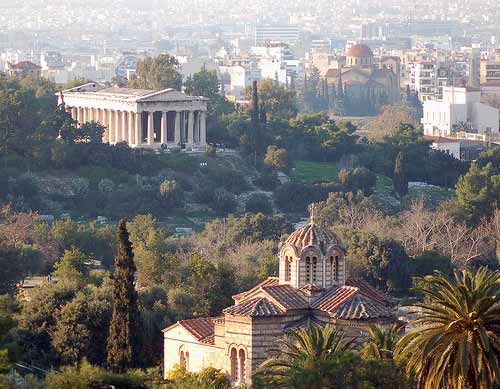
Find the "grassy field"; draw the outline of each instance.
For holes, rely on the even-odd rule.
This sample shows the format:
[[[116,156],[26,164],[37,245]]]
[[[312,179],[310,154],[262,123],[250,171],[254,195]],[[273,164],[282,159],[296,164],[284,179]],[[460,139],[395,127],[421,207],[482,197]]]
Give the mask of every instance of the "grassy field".
[[[338,176],[338,172],[336,167],[334,163],[323,162],[296,161],[290,176],[293,181],[298,181],[308,183],[316,182],[321,181],[332,181],[336,180]]]
[[[430,207],[436,207],[440,203],[454,197],[455,193],[453,190],[447,190],[449,189],[433,186],[410,186],[409,189],[408,194],[405,198],[405,204],[408,205],[411,201],[422,197]],[[386,176],[378,175],[375,190],[375,194],[389,210],[392,208],[399,208],[398,200],[393,192],[393,186],[391,178]]]

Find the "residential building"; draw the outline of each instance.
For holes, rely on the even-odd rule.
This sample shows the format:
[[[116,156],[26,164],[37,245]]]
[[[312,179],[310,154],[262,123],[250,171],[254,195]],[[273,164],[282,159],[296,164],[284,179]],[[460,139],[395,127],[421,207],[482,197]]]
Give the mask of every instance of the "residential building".
[[[495,55],[492,55],[485,59],[482,59],[480,63],[480,83],[483,84],[487,83],[491,81],[500,81],[500,51],[496,51]]]
[[[499,128],[499,110],[486,104],[480,102],[481,98],[481,93],[478,88],[466,87],[443,87],[443,100],[439,101],[428,100],[424,102],[423,108],[424,112],[422,120],[425,135],[447,137],[458,131],[482,134],[489,134],[494,135],[498,134]]]
[[[300,30],[298,26],[292,25],[276,25],[262,26],[256,26],[255,33],[255,45],[260,46],[275,42],[286,43],[295,43],[299,40],[300,34]]]

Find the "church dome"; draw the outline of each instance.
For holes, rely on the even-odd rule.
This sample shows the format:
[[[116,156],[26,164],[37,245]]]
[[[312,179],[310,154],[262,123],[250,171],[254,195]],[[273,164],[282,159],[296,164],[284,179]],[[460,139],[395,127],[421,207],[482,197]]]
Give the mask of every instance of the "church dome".
[[[362,44],[355,44],[349,48],[346,54],[346,65],[349,67],[364,67],[373,65],[373,53],[371,49],[367,46]]]
[[[340,245],[341,243],[335,234],[319,226],[312,221],[311,222],[293,232],[284,243],[294,246],[299,253],[304,248],[308,246],[319,246],[322,250],[331,245]]]
[[[348,57],[359,57],[357,58],[364,57],[373,57],[373,53],[371,49],[366,45],[360,44],[354,44],[356,45],[351,46],[347,52],[346,55]]]

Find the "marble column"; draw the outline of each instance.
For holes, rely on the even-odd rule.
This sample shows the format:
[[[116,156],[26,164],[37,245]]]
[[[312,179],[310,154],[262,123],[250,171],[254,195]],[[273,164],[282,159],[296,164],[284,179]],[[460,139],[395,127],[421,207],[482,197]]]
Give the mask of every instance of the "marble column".
[[[83,124],[87,122],[88,120],[88,110],[87,108],[83,108],[83,116],[82,121],[81,123]]]
[[[122,111],[121,114],[121,123],[122,141],[126,142],[130,144],[130,141],[128,137],[128,122],[127,111]]]
[[[83,122],[83,109],[82,107],[78,107],[78,124],[82,124]]]
[[[89,108],[88,111],[89,111],[88,114],[88,120],[89,122],[94,121],[95,121],[94,116],[94,110],[93,108]]]
[[[188,116],[188,125],[187,142],[189,145],[193,145],[194,143],[194,113],[193,111],[189,111]]]
[[[114,130],[115,138],[115,142],[118,143],[122,141],[121,122],[121,112],[119,111],[114,111],[114,117],[115,123],[114,121],[115,126]]]
[[[108,128],[108,140],[111,145],[115,142],[114,129],[113,115],[113,111],[109,109],[105,109],[105,114],[106,120],[105,118],[106,125]]]
[[[174,142],[176,146],[181,142],[181,127],[180,118],[181,112],[179,111],[175,111],[175,121],[174,138]]]
[[[103,143],[109,143],[109,128],[107,127],[106,118],[106,111],[103,109],[99,109],[99,121],[101,125],[105,127],[104,129],[103,136]]]
[[[154,143],[154,112],[148,112],[148,129],[147,144],[149,145],[153,145]]]
[[[206,145],[206,113],[205,111],[201,111],[200,114],[200,144],[202,145]]]
[[[127,112],[128,120],[128,140],[129,146],[136,144],[135,135],[135,114],[136,113],[128,111],[130,112]]]
[[[142,143],[142,113],[138,112],[136,113],[135,114],[135,145],[139,147]]]
[[[161,144],[167,144],[167,112],[162,112],[161,123]]]

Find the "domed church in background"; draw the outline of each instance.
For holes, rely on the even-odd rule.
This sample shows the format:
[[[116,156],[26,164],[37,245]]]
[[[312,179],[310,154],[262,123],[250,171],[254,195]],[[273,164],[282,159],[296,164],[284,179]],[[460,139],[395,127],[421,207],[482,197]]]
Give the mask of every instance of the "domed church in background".
[[[346,248],[336,235],[315,223],[313,209],[310,222],[292,233],[279,249],[279,276],[268,278],[250,290],[233,296],[234,304],[224,310],[222,316],[182,320],[163,330],[164,340],[164,366],[165,376],[176,364],[194,372],[210,366],[226,371],[236,384],[249,383],[254,372],[270,356],[269,352],[288,329],[307,326],[332,324],[352,336],[366,332],[369,325],[375,323],[388,326],[396,321],[395,310],[389,298],[362,280],[348,278],[346,268]]]
[[[367,45],[361,44],[354,44],[346,51],[345,58],[345,65],[337,68],[331,68],[326,71],[326,81],[332,93],[338,94],[341,90],[346,93],[351,101],[352,105],[357,107],[357,109],[364,109],[368,112],[357,112],[357,114],[365,114],[372,110],[371,114],[376,114],[375,109],[380,109],[382,105],[400,103],[400,57],[384,56],[380,58],[377,66],[372,50]],[[371,104],[374,107],[366,107]]]

